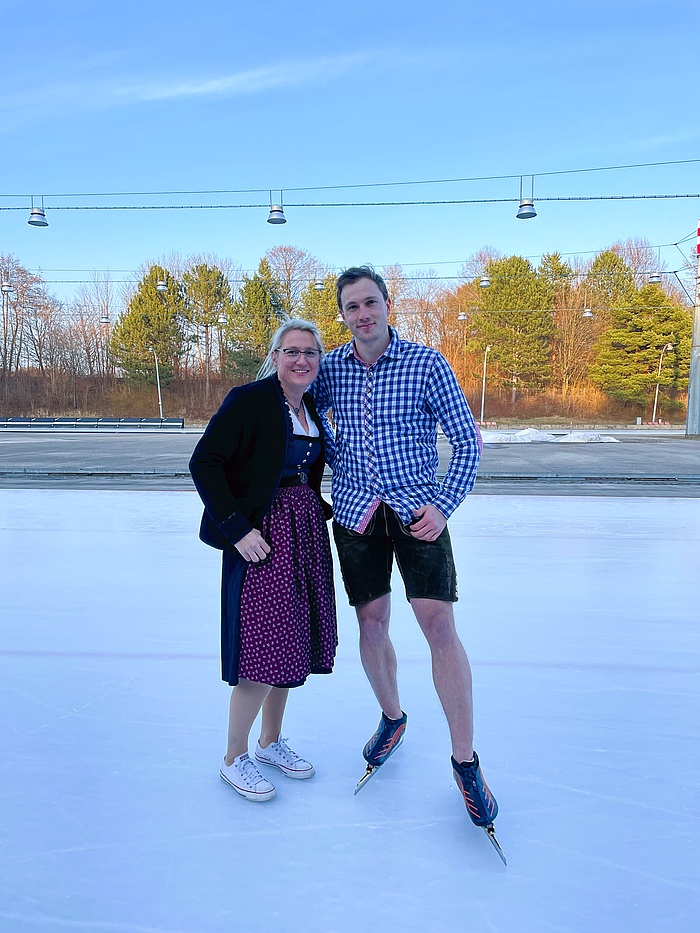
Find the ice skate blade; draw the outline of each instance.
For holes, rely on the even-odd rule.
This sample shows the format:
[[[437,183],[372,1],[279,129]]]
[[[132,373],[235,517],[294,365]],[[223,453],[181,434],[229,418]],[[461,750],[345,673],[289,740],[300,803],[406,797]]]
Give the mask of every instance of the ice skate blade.
[[[384,760],[381,765],[371,765],[368,762],[366,772],[358,782],[355,788],[353,795],[356,795],[376,773],[383,766],[402,744],[404,738],[403,733],[391,751]]]
[[[507,861],[504,853],[495,835],[495,832],[493,824],[489,824],[489,825],[482,827],[487,835],[487,836],[499,855],[505,866],[507,866]]]
[[[368,764],[366,772],[358,782],[355,787],[353,795],[356,795],[364,787],[380,768],[382,766],[373,766]]]

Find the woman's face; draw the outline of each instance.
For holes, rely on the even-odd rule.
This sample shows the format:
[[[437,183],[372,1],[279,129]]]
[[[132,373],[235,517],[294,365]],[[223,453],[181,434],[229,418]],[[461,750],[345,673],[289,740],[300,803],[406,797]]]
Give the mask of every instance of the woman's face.
[[[277,371],[279,380],[287,395],[299,396],[314,380],[318,372],[320,360],[320,353],[314,335],[306,331],[298,330],[290,330],[284,336],[280,349],[273,351],[272,361]]]

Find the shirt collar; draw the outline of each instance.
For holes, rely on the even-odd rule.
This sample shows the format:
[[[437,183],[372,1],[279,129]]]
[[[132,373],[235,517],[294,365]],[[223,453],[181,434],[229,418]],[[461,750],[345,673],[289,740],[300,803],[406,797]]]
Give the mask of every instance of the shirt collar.
[[[387,357],[399,357],[401,354],[401,339],[396,331],[393,327],[389,326],[390,339],[390,343],[380,358]],[[355,351],[355,344],[354,338],[343,347],[343,354],[346,359],[354,358],[356,356]]]

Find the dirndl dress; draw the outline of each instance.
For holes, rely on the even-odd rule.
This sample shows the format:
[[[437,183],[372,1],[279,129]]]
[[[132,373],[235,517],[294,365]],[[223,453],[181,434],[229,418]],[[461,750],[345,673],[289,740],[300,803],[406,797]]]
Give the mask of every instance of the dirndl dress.
[[[282,485],[277,489],[270,508],[263,521],[262,534],[272,549],[268,557],[260,563],[247,563],[235,549],[224,552],[222,582],[222,679],[234,686],[240,678],[281,687],[301,686],[310,673],[328,673],[332,671],[338,640],[331,550],[326,520],[317,495],[303,481],[297,485]],[[290,474],[301,475],[320,454],[320,439],[294,435],[281,483],[289,482]],[[244,573],[242,589],[236,585]]]

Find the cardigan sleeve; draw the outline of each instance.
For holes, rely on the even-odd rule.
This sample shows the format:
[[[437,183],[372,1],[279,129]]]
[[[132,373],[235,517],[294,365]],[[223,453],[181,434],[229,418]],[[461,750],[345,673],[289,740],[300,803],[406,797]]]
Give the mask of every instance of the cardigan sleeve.
[[[251,427],[246,408],[239,403],[239,394],[235,388],[229,394],[209,423],[202,437],[196,446],[189,463],[189,469],[198,492],[204,504],[206,514],[230,544],[234,545],[252,529],[253,525],[242,509],[244,503],[243,496],[236,496],[231,488],[227,472],[232,462],[241,455],[250,441]]]

